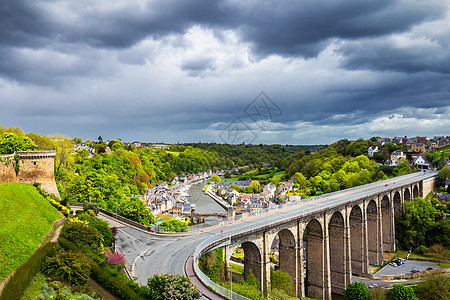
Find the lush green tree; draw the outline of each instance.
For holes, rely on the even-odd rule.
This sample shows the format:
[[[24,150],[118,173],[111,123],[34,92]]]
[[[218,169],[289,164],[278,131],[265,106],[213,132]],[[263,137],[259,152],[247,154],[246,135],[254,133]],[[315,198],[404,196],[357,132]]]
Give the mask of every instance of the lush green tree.
[[[129,219],[148,226],[155,223],[154,216],[151,214],[151,210],[147,207],[145,205],[142,200],[136,197],[132,197],[125,201],[119,208],[119,214]]]
[[[370,300],[386,300],[387,296],[387,290],[383,288],[377,287],[375,288],[371,288],[369,291],[370,296]]]
[[[256,180],[252,180],[251,183],[251,188],[252,186],[253,193],[260,193],[261,191],[261,187],[260,182]]]
[[[11,154],[15,152],[16,151],[26,151],[33,150],[37,149],[37,147],[33,140],[26,136],[21,136],[9,133],[4,133],[0,135],[0,154]]]
[[[450,241],[448,236],[450,235],[450,220],[444,218],[446,207],[440,204],[438,200],[427,196],[426,200],[420,197],[414,199],[410,202],[406,202],[404,205],[404,212],[401,218],[396,219],[396,237],[398,240],[398,244],[401,248],[406,249],[415,248],[421,246],[425,246],[429,247],[434,244],[439,243],[443,244],[446,247],[450,246]]]
[[[294,174],[293,181],[295,184],[298,184],[300,190],[305,190],[307,187],[308,182],[307,180],[302,173],[298,172],[297,172]]]
[[[446,180],[446,179],[450,178],[450,169],[449,167],[445,167],[441,169],[438,174],[438,182],[440,185],[444,185]]]
[[[439,300],[444,299],[450,299],[450,278],[445,276],[438,271],[432,271],[427,273],[427,274],[423,281],[418,284],[416,291],[417,296],[421,299]]]
[[[166,220],[161,223],[161,226],[166,227],[166,230],[170,232],[185,232],[189,231],[189,227],[187,222],[183,222],[182,220],[178,219],[169,219],[171,220]]]
[[[293,281],[289,274],[280,270],[276,270],[272,269],[270,271],[271,288],[283,291],[288,295],[292,296],[296,296],[293,290]]]
[[[27,133],[26,136],[30,138],[36,145],[38,150],[55,150],[56,144],[55,146],[55,142],[51,137],[47,136],[42,136],[38,134],[34,133],[30,132],[32,133]]]
[[[390,292],[390,296],[392,300],[416,300],[419,299],[415,296],[414,291],[411,287],[400,284],[396,284],[398,285],[394,285]]]
[[[397,150],[398,148],[399,147],[395,144],[391,142],[389,143],[385,146],[388,152],[391,153]]]
[[[355,282],[347,285],[345,290],[344,291],[344,295],[346,300],[369,300],[369,293],[365,284],[361,282]]]
[[[203,255],[199,260],[198,264],[200,269],[213,281],[217,283],[225,282],[225,281],[229,280],[229,274],[226,268],[225,262],[223,259],[224,255],[223,254],[223,248],[221,247],[208,252]]]
[[[211,181],[215,183],[216,184],[220,183],[221,181],[220,177],[217,175],[212,175],[211,177]]]
[[[153,277],[149,278],[147,284],[150,290],[149,295],[149,299],[160,300],[170,300],[172,299],[189,300],[199,299],[201,295],[196,286],[191,282],[189,278],[183,275],[161,274],[155,274]]]

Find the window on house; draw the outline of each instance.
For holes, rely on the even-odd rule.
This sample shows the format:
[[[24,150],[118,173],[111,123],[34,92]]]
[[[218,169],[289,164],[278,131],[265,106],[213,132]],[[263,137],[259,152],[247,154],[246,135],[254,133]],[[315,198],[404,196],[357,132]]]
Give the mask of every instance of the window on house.
[[[37,164],[37,162],[34,162],[35,167]]]

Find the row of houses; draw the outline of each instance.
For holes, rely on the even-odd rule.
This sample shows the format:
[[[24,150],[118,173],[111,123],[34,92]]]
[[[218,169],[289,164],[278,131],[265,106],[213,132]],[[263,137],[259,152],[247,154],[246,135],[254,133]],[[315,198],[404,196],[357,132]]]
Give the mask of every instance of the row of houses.
[[[194,181],[202,180],[212,176],[215,173],[211,170],[209,169],[207,170],[202,172],[187,174],[178,176],[173,180],[180,182],[186,183]]]
[[[174,214],[189,214],[195,209],[195,205],[192,204],[185,200],[184,196],[179,193],[179,192],[158,186],[157,188],[151,189],[148,190],[147,194],[143,195],[135,195],[142,200],[147,207],[151,208],[153,214],[167,213]]]
[[[398,165],[400,163],[405,160],[407,160],[407,157],[405,153],[401,151],[395,151],[390,154],[390,159],[386,161],[383,165],[386,166],[394,167]],[[415,153],[417,154],[411,154],[412,161],[410,165],[419,169],[430,169],[431,167],[429,163],[424,159],[422,155]]]
[[[387,143],[392,143],[398,145],[403,144],[407,145],[407,152],[417,152],[424,153],[428,150],[432,150],[440,146],[450,144],[450,136],[435,136],[429,140],[427,137],[411,137],[409,138],[405,136],[404,138],[399,137],[391,138],[378,138],[377,142],[383,146],[389,144]],[[369,147],[368,153],[369,157],[373,157],[373,153],[380,152],[377,146],[374,147]]]
[[[274,183],[270,183],[264,186],[262,192],[258,194],[241,193],[232,188],[233,184],[243,188],[250,186],[250,181],[223,181],[215,186],[217,195],[221,196],[225,200],[231,205],[235,205],[237,214],[248,212],[256,212],[274,205],[274,200],[282,198],[285,201],[291,201],[290,196],[286,196],[287,193],[292,192],[293,186],[292,181],[284,182],[277,187]]]

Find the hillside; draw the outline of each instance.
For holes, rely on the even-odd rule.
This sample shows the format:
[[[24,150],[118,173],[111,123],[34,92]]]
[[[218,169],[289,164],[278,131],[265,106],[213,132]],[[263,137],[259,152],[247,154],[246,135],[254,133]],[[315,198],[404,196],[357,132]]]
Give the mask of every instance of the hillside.
[[[45,199],[40,195],[32,185],[17,183],[0,183],[0,282],[17,267],[21,264],[37,249],[43,238],[51,229],[53,223],[63,216]]]

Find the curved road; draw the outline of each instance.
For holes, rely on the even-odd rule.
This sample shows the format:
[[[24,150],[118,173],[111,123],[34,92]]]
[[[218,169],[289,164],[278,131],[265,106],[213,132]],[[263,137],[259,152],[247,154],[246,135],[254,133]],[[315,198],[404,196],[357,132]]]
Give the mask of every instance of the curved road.
[[[122,224],[117,224],[118,232],[117,249],[124,253],[127,263],[127,268],[135,280],[141,284],[145,285],[148,278],[157,273],[185,274],[184,265],[199,243],[207,239],[211,242],[219,240],[223,237],[228,237],[260,228],[272,224],[286,222],[291,219],[295,219],[305,215],[312,214],[327,208],[344,205],[357,199],[366,197],[373,194],[377,194],[387,189],[408,184],[419,179],[425,179],[437,174],[433,172],[419,172],[362,186],[303,200],[300,205],[288,206],[257,216],[252,216],[240,221],[228,221],[207,229],[181,234],[153,234]]]

